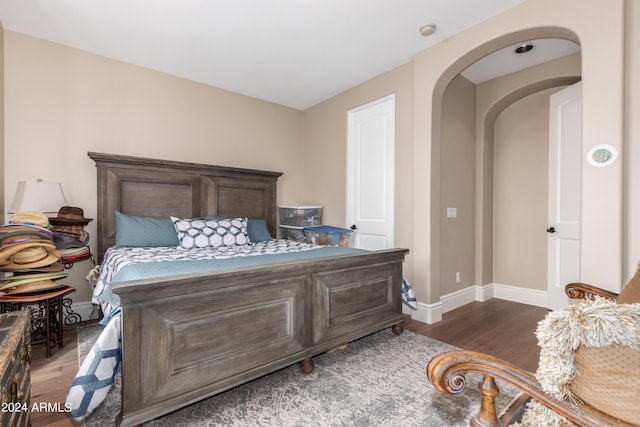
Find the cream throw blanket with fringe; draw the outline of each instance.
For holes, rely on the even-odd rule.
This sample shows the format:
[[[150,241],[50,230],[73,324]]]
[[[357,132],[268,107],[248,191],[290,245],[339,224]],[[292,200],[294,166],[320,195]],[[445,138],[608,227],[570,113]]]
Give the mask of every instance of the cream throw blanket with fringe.
[[[557,399],[570,401],[574,404],[580,400],[570,390],[571,381],[579,374],[574,364],[575,353],[579,346],[604,347],[616,344],[636,350],[640,350],[640,304],[621,304],[601,298],[597,298],[592,301],[584,300],[562,309],[551,312],[539,324],[536,334],[541,350],[538,370],[535,375],[545,392]],[[525,411],[520,426],[527,427],[573,425],[568,420],[533,399]]]

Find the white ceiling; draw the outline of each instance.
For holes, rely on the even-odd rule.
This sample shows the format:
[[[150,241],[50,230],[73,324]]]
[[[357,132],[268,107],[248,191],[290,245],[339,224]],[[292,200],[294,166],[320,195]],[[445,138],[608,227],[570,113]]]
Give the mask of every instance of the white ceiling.
[[[487,56],[479,60],[470,66],[461,73],[467,79],[477,84],[504,75],[524,69],[555,59],[575,53],[580,51],[580,46],[572,41],[559,39],[550,39],[541,39],[529,40],[524,43],[520,43],[506,47]],[[530,51],[520,54],[514,53],[515,49],[524,44],[530,44],[534,47]]]
[[[0,21],[5,29],[44,39],[108,57],[294,108],[303,110],[354,86],[412,60],[414,54],[467,28],[520,3],[525,0],[190,0],[1,0],[0,5]],[[495,76],[495,72],[508,73],[507,63],[503,57],[500,65],[481,66],[465,75],[475,82]],[[419,27],[431,21],[438,26],[433,36],[425,37],[418,32]],[[543,49],[536,49],[542,58]]]

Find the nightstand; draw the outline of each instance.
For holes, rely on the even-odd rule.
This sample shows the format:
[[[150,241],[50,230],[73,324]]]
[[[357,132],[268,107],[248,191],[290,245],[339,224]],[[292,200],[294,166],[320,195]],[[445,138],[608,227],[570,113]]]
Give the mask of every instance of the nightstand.
[[[50,357],[52,354],[51,350],[53,345],[57,344],[59,349],[63,347],[63,325],[62,306],[64,296],[74,292],[75,288],[68,286],[64,286],[63,288],[42,294],[26,296],[0,296],[0,313],[7,313],[21,310],[26,307],[29,307],[31,312],[31,344],[45,343],[46,349],[46,357]]]

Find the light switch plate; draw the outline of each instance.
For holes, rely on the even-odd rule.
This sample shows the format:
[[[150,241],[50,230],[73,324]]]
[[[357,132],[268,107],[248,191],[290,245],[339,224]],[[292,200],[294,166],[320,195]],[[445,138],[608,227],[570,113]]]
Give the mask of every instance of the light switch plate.
[[[457,208],[453,207],[449,207],[448,209],[447,207],[447,218],[451,219],[453,218],[457,218]]]

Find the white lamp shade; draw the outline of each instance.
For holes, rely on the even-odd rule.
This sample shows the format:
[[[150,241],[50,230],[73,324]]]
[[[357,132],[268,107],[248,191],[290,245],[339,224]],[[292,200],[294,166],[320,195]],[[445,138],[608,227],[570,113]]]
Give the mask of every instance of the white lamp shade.
[[[9,209],[8,213],[25,212],[41,212],[47,214],[57,213],[61,207],[66,206],[67,202],[62,189],[61,183],[29,182],[22,181],[17,184],[16,193]]]

